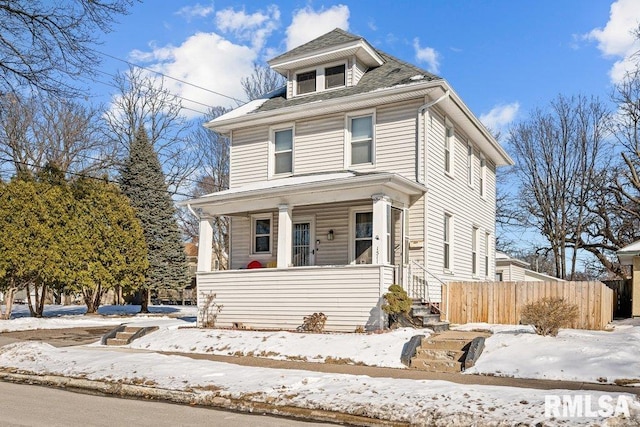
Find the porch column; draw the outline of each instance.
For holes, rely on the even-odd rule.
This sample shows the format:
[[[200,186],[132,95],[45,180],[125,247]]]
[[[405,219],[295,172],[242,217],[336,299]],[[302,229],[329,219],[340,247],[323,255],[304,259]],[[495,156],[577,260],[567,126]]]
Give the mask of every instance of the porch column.
[[[373,230],[372,253],[372,264],[385,265],[389,263],[387,249],[388,231],[388,218],[391,201],[389,197],[383,194],[375,194],[372,196],[373,202]]]
[[[277,268],[287,268],[291,264],[292,256],[292,222],[291,209],[289,205],[278,205],[279,212],[278,221],[278,238],[277,261]]]
[[[212,223],[209,219],[201,218],[200,221],[198,247],[198,259],[197,272],[207,272],[211,271],[212,257],[213,233],[213,228]]]

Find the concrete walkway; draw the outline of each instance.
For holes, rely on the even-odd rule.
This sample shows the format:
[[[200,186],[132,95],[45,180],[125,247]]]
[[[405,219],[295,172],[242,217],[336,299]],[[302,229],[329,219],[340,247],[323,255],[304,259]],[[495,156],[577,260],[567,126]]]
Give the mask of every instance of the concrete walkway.
[[[589,390],[616,393],[626,393],[640,395],[640,387],[628,387],[609,384],[603,384],[573,381],[534,379],[527,379],[457,373],[435,373],[409,369],[401,369],[355,365],[279,360],[247,356],[226,356],[196,353],[168,352],[160,352],[150,350],[100,346],[101,347],[86,347],[97,350],[131,352],[152,352],[161,354],[181,356],[199,360],[209,360],[247,366],[269,368],[304,370],[316,372],[355,375],[364,375],[372,377],[422,380],[434,380],[447,381],[460,384],[500,386],[538,389],[545,390]]]

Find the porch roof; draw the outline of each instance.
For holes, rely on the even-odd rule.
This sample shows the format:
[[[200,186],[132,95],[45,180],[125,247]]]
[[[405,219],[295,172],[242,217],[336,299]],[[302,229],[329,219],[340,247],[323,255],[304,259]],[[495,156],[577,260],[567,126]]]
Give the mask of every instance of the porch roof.
[[[393,173],[360,173],[345,171],[340,172],[297,176],[253,183],[203,196],[199,198],[184,201],[179,203],[200,211],[201,216],[215,216],[240,214],[253,211],[274,209],[281,205],[297,206],[339,202],[366,199],[379,194],[386,195],[397,203],[408,206],[427,191],[425,186]]]

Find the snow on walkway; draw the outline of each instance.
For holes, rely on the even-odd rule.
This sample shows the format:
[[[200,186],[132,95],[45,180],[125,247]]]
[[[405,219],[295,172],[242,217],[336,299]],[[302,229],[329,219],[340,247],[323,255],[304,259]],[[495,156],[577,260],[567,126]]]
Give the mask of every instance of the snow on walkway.
[[[610,419],[600,416],[584,418],[556,419],[545,417],[545,395],[552,393],[582,397],[586,392],[550,391],[492,386],[463,385],[440,381],[423,381],[321,373],[305,371],[247,367],[224,363],[151,353],[133,353],[77,347],[56,348],[44,343],[23,342],[0,347],[0,366],[21,371],[118,382],[122,381],[174,390],[191,390],[234,399],[248,399],[259,402],[341,412],[421,425],[485,425],[503,422],[507,425],[544,423],[544,425],[591,425],[595,424],[624,425],[630,420]],[[623,394],[620,398],[629,409],[633,417],[640,415],[640,404],[633,395]],[[606,394],[598,392],[587,392],[594,402]]]

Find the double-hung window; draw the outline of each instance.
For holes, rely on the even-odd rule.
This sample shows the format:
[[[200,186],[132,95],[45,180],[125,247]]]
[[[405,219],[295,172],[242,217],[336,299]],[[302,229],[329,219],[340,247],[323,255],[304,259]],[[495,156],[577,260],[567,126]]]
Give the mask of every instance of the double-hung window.
[[[345,63],[340,65],[325,68],[324,72],[325,84],[325,89],[328,89],[345,86]]]
[[[451,247],[452,239],[452,215],[448,214],[444,214],[444,219],[443,250],[443,266],[445,270],[451,270],[452,266],[452,251]]]
[[[271,252],[271,246],[272,226],[271,215],[265,216],[256,216],[252,217],[252,254],[267,254]]]
[[[483,156],[480,159],[480,175],[479,188],[480,196],[484,198],[486,193],[486,160]]]
[[[472,227],[471,244],[471,253],[472,275],[475,276],[478,274],[478,227]]]
[[[467,145],[467,182],[469,186],[473,187],[473,147],[470,142]]]
[[[350,141],[351,159],[351,165],[360,164],[373,163],[374,150],[373,131],[373,114],[362,116],[349,118]]]
[[[489,233],[485,233],[485,267],[485,276],[489,278],[489,257],[490,239],[491,235]]]
[[[451,174],[453,169],[453,148],[454,144],[453,143],[454,131],[453,127],[447,126],[445,131],[444,150],[444,169],[446,173]]]
[[[293,171],[293,128],[290,128],[273,131],[273,150],[274,154],[273,169],[273,174],[291,174]]]
[[[296,92],[298,95],[307,93],[311,93],[316,91],[316,70],[311,71],[299,73],[296,76],[297,85]]]

